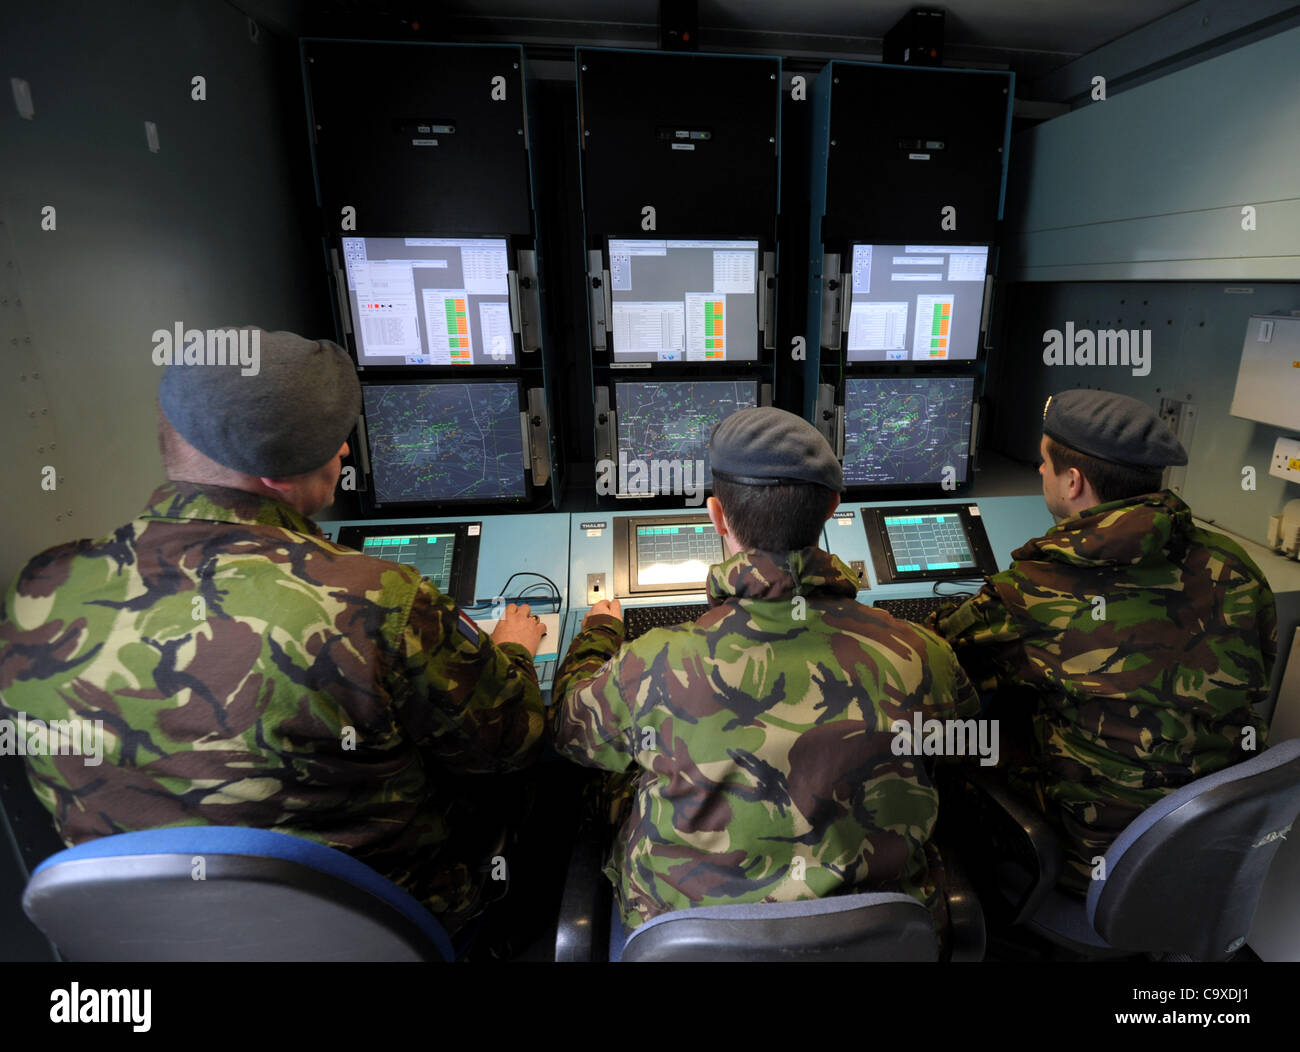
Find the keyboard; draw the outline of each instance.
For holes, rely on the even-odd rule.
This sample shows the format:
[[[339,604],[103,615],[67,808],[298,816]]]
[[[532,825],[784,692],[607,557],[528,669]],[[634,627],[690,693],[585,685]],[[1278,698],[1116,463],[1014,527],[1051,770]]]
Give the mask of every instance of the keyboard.
[[[622,610],[625,627],[625,641],[631,641],[654,628],[672,626],[692,622],[709,609],[708,604],[688,604],[684,605],[637,607]]]
[[[876,600],[873,605],[900,619],[921,623],[926,621],[931,613],[963,597],[957,596],[927,596],[917,598]]]

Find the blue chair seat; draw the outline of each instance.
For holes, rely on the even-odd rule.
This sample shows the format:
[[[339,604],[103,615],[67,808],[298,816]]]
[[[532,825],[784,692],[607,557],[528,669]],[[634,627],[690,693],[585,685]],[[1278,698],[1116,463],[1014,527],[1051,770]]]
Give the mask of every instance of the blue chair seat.
[[[773,961],[935,961],[938,957],[938,945],[929,911],[917,899],[901,893],[859,893],[803,901],[706,906],[674,911],[651,919],[634,930],[620,948],[621,924],[616,914],[611,921],[611,961],[644,962],[667,961],[746,962]]]
[[[321,961],[452,961],[456,954],[444,929],[419,901],[364,863],[340,851],[288,834],[241,827],[186,826],[120,834],[90,841],[51,856],[35,869],[22,900],[26,913],[68,959],[112,961]]]
[[[1185,785],[1143,811],[1113,842],[1104,857],[1104,877],[1092,881],[1086,900],[1052,890],[1027,921],[1030,929],[1056,943],[1090,956],[1112,956],[1125,953],[1184,954],[1198,960],[1222,960],[1244,944],[1271,861],[1300,809],[1300,738],[1269,747],[1253,758]]]

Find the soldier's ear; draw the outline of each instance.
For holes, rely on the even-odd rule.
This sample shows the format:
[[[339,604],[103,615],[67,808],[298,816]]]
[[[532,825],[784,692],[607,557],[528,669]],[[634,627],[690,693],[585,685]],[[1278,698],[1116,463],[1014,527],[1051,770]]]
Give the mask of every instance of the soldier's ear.
[[[829,520],[841,503],[841,498],[839,494],[832,491],[830,500],[826,515],[826,518]]]
[[[719,536],[724,536],[730,531],[721,504],[715,496],[709,496],[706,501],[706,510],[711,522]]]

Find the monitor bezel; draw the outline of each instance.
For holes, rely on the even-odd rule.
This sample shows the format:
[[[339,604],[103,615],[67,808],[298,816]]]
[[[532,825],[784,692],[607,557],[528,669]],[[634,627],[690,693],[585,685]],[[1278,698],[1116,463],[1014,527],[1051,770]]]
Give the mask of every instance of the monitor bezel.
[[[522,325],[517,313],[519,308],[518,299],[508,282],[507,301],[510,311],[513,361],[492,361],[458,365],[436,363],[414,364],[407,363],[379,364],[361,361],[358,320],[352,309],[351,298],[352,291],[347,284],[347,262],[342,247],[343,238],[377,239],[382,238],[468,240],[493,240],[506,242],[508,274],[517,272],[516,245],[517,237],[500,233],[464,233],[452,234],[430,233],[359,233],[350,231],[331,235],[330,247],[337,255],[338,266],[343,275],[343,284],[338,287],[340,318],[346,317],[348,331],[343,333],[347,350],[360,377],[370,373],[382,375],[400,372],[426,374],[437,372],[449,375],[477,374],[487,370],[517,371],[523,367]]]
[[[475,592],[482,521],[458,521],[454,522],[415,522],[408,524],[380,523],[352,524],[340,528],[335,543],[352,549],[373,558],[384,558],[376,553],[363,551],[362,546],[365,539],[376,536],[399,535],[411,536],[439,533],[451,533],[455,535],[450,591],[446,592],[459,606],[468,606],[475,601]]]
[[[620,443],[618,425],[621,418],[618,396],[618,386],[625,384],[666,384],[681,383],[688,384],[711,383],[752,383],[754,387],[754,407],[762,407],[763,385],[761,378],[756,375],[720,375],[692,376],[683,378],[649,374],[634,374],[626,376],[616,375],[610,378],[612,408],[614,416],[613,445],[616,485],[615,498],[630,500],[680,496],[676,494],[624,492],[620,488],[623,482],[621,469],[623,448]],[[710,480],[704,487],[705,492],[711,492],[712,479],[710,470]]]
[[[846,242],[848,250],[841,256],[848,264],[842,271],[851,276],[845,291],[846,298],[843,310],[843,354],[845,367],[852,369],[909,366],[927,368],[941,368],[947,366],[972,369],[984,354],[982,335],[983,310],[992,268],[995,246],[991,241],[953,241],[946,243],[935,238],[924,242],[905,242],[895,245],[870,239],[854,239]],[[974,355],[958,358],[949,355],[941,359],[924,358],[888,359],[871,359],[853,358],[848,346],[852,303],[852,258],[855,247],[861,245],[876,247],[902,247],[909,243],[921,243],[948,248],[967,247],[981,247],[987,249],[985,274],[980,284],[981,315],[975,331]]]
[[[678,368],[683,367],[702,367],[710,370],[719,368],[757,366],[764,361],[764,341],[761,308],[763,297],[759,287],[763,277],[764,238],[760,236],[724,236],[689,238],[683,237],[647,237],[644,232],[627,235],[603,235],[601,242],[604,270],[609,273],[612,253],[610,247],[612,241],[632,241],[753,242],[756,248],[755,305],[755,345],[753,358],[740,359],[728,357],[718,360],[690,361],[685,356],[685,348],[681,360],[642,359],[621,357],[616,354],[615,345],[616,338],[612,314],[614,299],[612,280],[609,290],[610,317],[606,320],[609,332],[606,354],[610,367],[618,369],[656,367]]]
[[[900,505],[878,505],[862,508],[862,519],[878,585],[951,580],[971,580],[987,577],[999,571],[983,525],[982,513],[975,502],[954,502],[949,504]],[[908,515],[947,515],[958,514],[975,560],[975,566],[940,571],[928,570],[899,572],[883,519],[887,516]]]
[[[850,382],[873,381],[907,381],[918,380],[930,383],[970,380],[972,387],[969,413],[971,424],[967,444],[966,470],[963,478],[954,481],[951,493],[959,494],[971,487],[975,454],[976,431],[975,412],[977,404],[978,375],[972,373],[936,372],[930,371],[918,372],[911,371],[903,373],[854,374],[845,376],[842,392],[843,401],[840,406],[843,415],[844,447],[840,459],[843,471],[847,455],[848,386]],[[908,493],[944,493],[943,480],[912,482],[871,482],[851,481],[845,476],[846,490],[853,493],[869,493],[896,492],[905,497]]]
[[[467,377],[423,376],[412,378],[375,378],[369,382],[362,380],[362,405],[361,416],[364,426],[367,506],[374,512],[400,512],[446,507],[484,507],[525,509],[533,504],[537,488],[532,479],[532,465],[528,436],[524,433],[522,419],[527,407],[525,384],[521,378],[483,376]],[[498,497],[434,498],[405,501],[380,500],[376,491],[369,418],[366,411],[365,391],[372,388],[404,386],[465,386],[494,384],[509,385],[515,388],[521,415],[520,432],[523,462],[523,492],[520,496]]]
[[[616,516],[613,520],[614,576],[615,598],[628,598],[648,596],[694,594],[705,593],[708,577],[697,584],[691,583],[677,585],[643,584],[638,579],[635,546],[636,527],[641,526],[678,526],[712,524],[706,511],[699,512],[650,514]],[[727,558],[725,544],[720,538],[723,560]]]

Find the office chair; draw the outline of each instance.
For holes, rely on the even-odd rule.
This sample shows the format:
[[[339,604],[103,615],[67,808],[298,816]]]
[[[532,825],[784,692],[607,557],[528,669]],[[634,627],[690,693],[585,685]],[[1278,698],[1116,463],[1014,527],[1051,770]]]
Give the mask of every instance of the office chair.
[[[626,936],[612,901],[612,887],[600,869],[606,845],[589,835],[580,840],[572,855],[557,931],[556,961],[705,962],[936,961],[940,952],[929,911],[916,898],[900,893],[858,893],[794,902],[740,904],[689,908],[658,916]],[[950,918],[950,960],[979,961],[985,950],[985,931],[981,906],[959,871],[949,866],[947,895]]]
[[[1185,785],[1146,809],[1116,839],[1104,856],[1104,877],[1092,881],[1086,900],[1057,889],[1061,852],[1055,833],[1042,815],[1000,785],[978,774],[966,774],[966,792],[980,795],[982,821],[1000,812],[1002,821],[993,838],[1014,845],[979,886],[987,903],[999,893],[1001,916],[1023,926],[1054,945],[1086,957],[1114,957],[1140,954],[1181,956],[1210,961],[1228,959],[1244,944],[1269,866],[1300,810],[1300,738],[1268,748],[1253,758]]]
[[[288,834],[241,827],[187,826],[120,834],[93,840],[50,856],[34,870],[23,897],[24,911],[67,959],[79,961],[452,961],[456,954],[445,930],[421,903],[370,867],[340,851]]]

